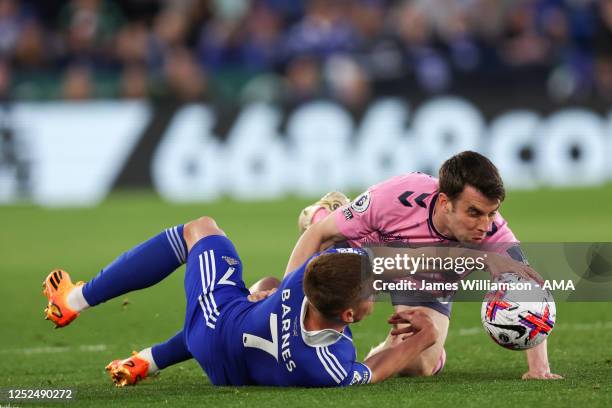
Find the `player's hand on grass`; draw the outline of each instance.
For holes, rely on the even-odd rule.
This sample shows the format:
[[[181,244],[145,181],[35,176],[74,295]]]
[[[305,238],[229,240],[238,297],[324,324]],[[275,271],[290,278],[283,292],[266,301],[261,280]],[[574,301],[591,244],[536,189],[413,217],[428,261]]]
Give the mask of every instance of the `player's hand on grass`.
[[[269,290],[264,290],[252,293],[253,294],[248,295],[247,299],[252,302],[257,302],[262,300],[270,296],[276,292],[278,288],[274,288]]]
[[[548,370],[540,371],[534,371],[530,370],[522,375],[522,379],[525,380],[555,380],[562,379],[564,378],[560,375],[552,373]]]
[[[540,284],[544,284],[544,279],[531,267],[515,260],[514,259],[496,254],[487,254],[486,266],[493,280],[495,280],[505,273],[513,273],[525,279],[535,281]]]

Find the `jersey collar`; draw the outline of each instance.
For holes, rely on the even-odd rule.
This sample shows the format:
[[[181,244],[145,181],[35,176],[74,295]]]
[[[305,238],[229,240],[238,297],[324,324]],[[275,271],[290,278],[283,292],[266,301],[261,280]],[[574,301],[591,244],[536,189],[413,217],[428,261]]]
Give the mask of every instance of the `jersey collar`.
[[[344,337],[345,338],[352,342],[352,339],[346,335],[333,329],[328,329],[308,331],[304,327],[304,322],[307,310],[308,300],[305,295],[304,298],[301,309],[300,318],[301,336],[305,344],[311,347],[326,347],[335,343]]]
[[[448,237],[439,232],[435,227],[433,221],[433,214],[435,206],[436,203],[439,195],[439,193],[435,193],[435,194],[431,200],[429,209],[428,224],[429,227],[432,232],[440,238],[450,241],[457,241],[456,239]]]

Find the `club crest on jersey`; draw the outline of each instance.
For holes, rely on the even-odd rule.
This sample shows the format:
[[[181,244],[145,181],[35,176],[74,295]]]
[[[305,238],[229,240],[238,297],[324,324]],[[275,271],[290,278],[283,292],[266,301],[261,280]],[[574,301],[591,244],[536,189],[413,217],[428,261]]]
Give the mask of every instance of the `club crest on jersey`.
[[[350,383],[350,385],[352,385],[361,383],[362,379],[361,375],[356,371],[355,371],[352,379]]]
[[[367,384],[369,381],[369,375],[367,371],[363,371],[363,377],[358,371],[354,371],[353,373],[353,377],[350,383],[350,385],[361,384]]]
[[[240,262],[236,259],[231,257],[226,256],[222,256],[222,258],[229,266],[233,266],[238,264]]]
[[[369,191],[367,191],[355,199],[352,203],[350,207],[357,213],[361,213],[365,212],[368,208],[370,204],[371,196]]]

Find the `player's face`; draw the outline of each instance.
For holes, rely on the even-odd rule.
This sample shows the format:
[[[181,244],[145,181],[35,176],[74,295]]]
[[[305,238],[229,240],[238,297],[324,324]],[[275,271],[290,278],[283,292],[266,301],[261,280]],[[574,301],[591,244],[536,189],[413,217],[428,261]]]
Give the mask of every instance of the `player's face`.
[[[462,193],[452,202],[448,200],[445,204],[447,228],[458,241],[466,243],[480,243],[485,237],[490,228],[500,206],[500,201],[489,199],[473,187],[468,185],[464,189]]]

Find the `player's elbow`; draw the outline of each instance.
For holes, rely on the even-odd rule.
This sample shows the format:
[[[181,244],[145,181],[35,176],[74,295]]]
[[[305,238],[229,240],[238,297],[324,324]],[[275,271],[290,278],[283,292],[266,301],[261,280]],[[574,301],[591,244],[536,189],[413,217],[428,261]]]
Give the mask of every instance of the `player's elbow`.
[[[313,254],[318,251],[321,245],[325,242],[324,233],[324,229],[318,224],[314,224],[309,228],[305,231],[298,241],[295,248],[295,253],[300,256],[300,263]]]
[[[301,265],[311,256],[323,248],[329,247],[334,241],[338,240],[341,235],[337,230],[332,213],[324,219],[310,226],[302,235],[295,246],[286,269],[285,275],[293,271]]]

